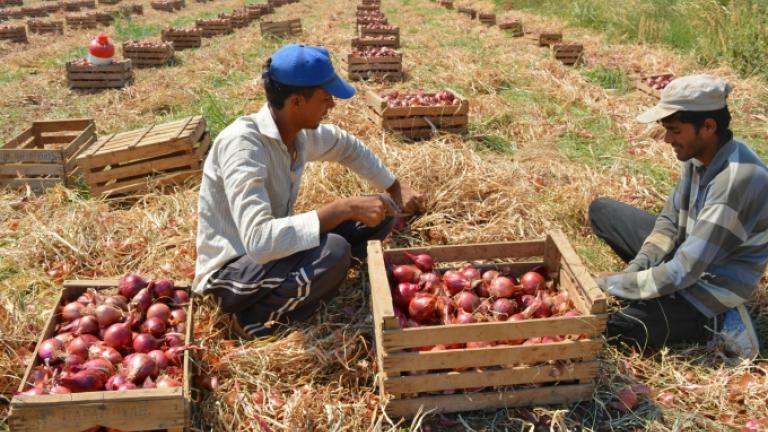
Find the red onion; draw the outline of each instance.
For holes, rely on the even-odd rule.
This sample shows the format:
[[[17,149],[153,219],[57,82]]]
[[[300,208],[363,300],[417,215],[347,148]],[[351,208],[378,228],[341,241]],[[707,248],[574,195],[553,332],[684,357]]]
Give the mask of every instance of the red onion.
[[[525,273],[520,280],[523,290],[527,293],[532,294],[536,291],[543,288],[545,283],[544,277],[540,274],[536,272],[530,272]]]
[[[152,304],[152,295],[151,291],[147,288],[143,288],[131,299],[131,305],[140,313],[144,314]]]
[[[127,357],[124,362],[127,373],[126,377],[135,384],[141,383],[157,368],[153,359],[144,353],[136,353]]]
[[[55,338],[51,338],[43,341],[38,349],[38,355],[42,361],[52,359],[58,355],[57,353],[61,352],[64,347],[64,345],[61,340]]]
[[[122,384],[117,388],[117,391],[123,391],[136,389],[138,388],[134,383],[130,382],[126,382]]]
[[[166,331],[166,322],[157,317],[151,317],[144,322],[141,327],[141,332],[148,333],[156,337],[162,336]]]
[[[83,358],[88,358],[88,348],[95,343],[99,342],[98,338],[92,335],[88,334],[84,334],[75,338],[67,345],[66,350],[69,355],[76,354]]]
[[[134,338],[133,342],[133,346],[134,350],[138,353],[147,353],[153,350],[158,349],[160,345],[160,341],[150,334],[146,333],[142,333]]]
[[[106,328],[120,321],[124,318],[122,310],[115,306],[107,304],[102,304],[96,308],[95,314],[98,324],[101,328]]]
[[[427,273],[423,273],[420,277],[420,281],[419,282],[425,291],[432,292],[438,287],[442,287],[442,278],[438,274],[431,272]]]
[[[490,294],[495,297],[500,298],[508,298],[512,296],[515,292],[515,288],[514,283],[511,279],[504,276],[499,276],[494,279],[491,283],[489,289]]]
[[[475,280],[480,280],[482,276],[480,270],[467,263],[460,271],[461,275],[466,279],[471,282]]]
[[[176,347],[184,345],[185,336],[180,333],[167,333],[164,339],[165,343],[170,347]]]
[[[181,383],[175,379],[166,375],[162,375],[164,376],[159,377],[156,383],[157,388],[167,388],[180,387]]]
[[[472,313],[480,305],[481,301],[474,292],[468,291],[461,291],[455,298],[456,304],[458,308],[466,312]]]
[[[395,279],[398,283],[406,282],[413,283],[418,283],[421,273],[417,266],[411,265],[399,265],[394,267],[392,271]]]
[[[74,320],[82,316],[81,311],[85,306],[78,302],[71,302],[62,307],[61,312],[61,322],[66,323]]]
[[[178,289],[176,291],[175,289],[172,298],[173,303],[177,305],[183,305],[188,303],[189,301],[189,295],[186,291]]]
[[[520,297],[521,304],[522,302],[523,307],[528,307],[532,305],[536,300],[536,296],[531,295],[527,294],[525,294]]]
[[[423,272],[432,272],[434,265],[434,260],[430,255],[426,254],[414,254],[407,252],[403,253],[414,263],[417,268]]]
[[[154,297],[159,299],[162,298],[172,298],[174,291],[174,284],[172,280],[164,279],[160,279],[155,281],[154,280],[153,291]]]
[[[152,358],[156,365],[158,370],[163,370],[167,368],[168,364],[168,359],[165,352],[161,350],[153,350],[146,354]]]
[[[577,310],[570,310],[564,314],[564,316],[569,317],[574,317],[579,316],[582,314]]]
[[[158,318],[165,322],[170,318],[171,310],[167,304],[157,302],[153,304],[147,309],[146,314],[146,318]]]
[[[453,316],[456,306],[452,299],[447,296],[441,295],[436,297],[436,310],[442,324],[451,324],[453,320]]]
[[[627,412],[632,410],[636,406],[637,402],[637,396],[630,386],[626,385],[618,390],[616,393],[617,400],[609,402],[610,406],[620,411]]]
[[[151,377],[147,377],[142,385],[142,388],[147,389],[157,388],[156,384],[152,379]]]
[[[110,377],[107,381],[105,385],[105,390],[117,390],[122,385],[129,382],[125,376],[120,374],[115,374]]]
[[[56,385],[52,386],[49,393],[52,394],[70,394],[71,392],[68,388],[61,385]]]
[[[394,307],[393,310],[395,315],[398,319],[401,328],[405,328],[408,327],[407,323],[408,319],[405,315],[405,313],[398,307]]]
[[[523,342],[523,345],[537,345],[542,343],[542,338],[540,337],[534,337],[528,339]]]
[[[174,325],[186,323],[187,317],[186,311],[181,308],[171,310],[171,316],[168,321],[170,325]]]
[[[121,348],[130,346],[132,342],[132,334],[130,326],[128,323],[116,323],[107,328],[104,334],[104,342],[108,345],[114,348]]]
[[[516,312],[517,306],[514,300],[510,300],[506,298],[500,298],[495,300],[492,307],[492,311],[496,319],[500,321],[507,320],[509,316]]]
[[[100,390],[103,388],[107,378],[102,372],[94,369],[86,369],[76,373],[63,372],[60,377],[60,384],[74,393]]]
[[[79,334],[98,334],[99,328],[99,323],[96,317],[92,315],[88,315],[80,318],[76,332]]]
[[[63,332],[65,333],[60,333],[56,335],[53,337],[61,342],[65,345],[69,343],[71,340],[75,338],[75,334],[74,334],[70,332]]]
[[[35,386],[30,388],[30,389],[19,393],[19,395],[26,396],[36,396],[45,394],[45,389],[41,386]]]
[[[119,295],[113,295],[105,299],[104,304],[107,305],[113,306],[121,310],[127,310],[128,305],[128,301],[125,296]]]
[[[477,341],[473,342],[467,342],[466,344],[466,348],[469,349],[475,349],[492,347],[496,344],[495,343],[491,341]]]
[[[91,346],[88,351],[88,355],[90,359],[94,359],[101,358],[108,360],[111,364],[117,364],[121,362],[123,358],[121,354],[114,348],[107,345],[103,343],[96,343]]]
[[[544,336],[540,339],[542,343],[550,343],[561,342],[565,339],[564,338],[560,336]]]
[[[443,276],[443,280],[446,289],[448,293],[452,296],[457,294],[465,290],[470,289],[471,285],[469,281],[465,278],[459,272],[448,270]]]
[[[147,282],[142,278],[138,275],[134,274],[126,274],[120,281],[118,287],[121,295],[125,297],[130,300],[142,289],[147,286]]]
[[[560,315],[564,314],[571,309],[569,297],[567,291],[562,291],[552,297],[553,299],[553,304],[551,309],[553,314]]]
[[[465,312],[462,310],[460,310],[453,321],[453,324],[467,324],[474,323],[477,321],[472,313]]]
[[[420,291],[420,288],[418,284],[414,283],[403,282],[398,284],[397,287],[396,299],[399,300],[399,306],[405,307],[409,305],[416,293]]]
[[[64,365],[66,369],[74,369],[80,366],[85,362],[85,358],[84,358],[78,354],[70,354],[66,356],[64,361]]]
[[[410,318],[419,323],[423,323],[429,321],[434,317],[436,302],[436,298],[434,295],[426,293],[419,293],[410,301],[408,308]]]
[[[181,346],[175,346],[168,348],[165,352],[166,357],[169,365],[181,366],[183,361],[183,352],[190,348],[186,344]]]
[[[43,382],[48,380],[52,374],[52,370],[49,366],[45,366],[41,365],[36,367],[32,369],[29,376],[28,383],[35,384]]]
[[[82,370],[95,370],[101,372],[105,374],[105,379],[113,374],[115,369],[113,364],[109,360],[102,358],[97,358],[90,360],[86,361],[81,367]]]

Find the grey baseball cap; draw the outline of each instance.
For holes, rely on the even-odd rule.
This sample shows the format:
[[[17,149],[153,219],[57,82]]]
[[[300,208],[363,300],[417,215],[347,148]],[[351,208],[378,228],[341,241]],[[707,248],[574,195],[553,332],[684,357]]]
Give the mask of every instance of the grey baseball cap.
[[[644,123],[655,122],[679,111],[713,111],[726,107],[726,100],[733,87],[722,79],[709,75],[689,75],[672,80],[662,91],[660,101],[657,105],[637,116],[638,121]]]

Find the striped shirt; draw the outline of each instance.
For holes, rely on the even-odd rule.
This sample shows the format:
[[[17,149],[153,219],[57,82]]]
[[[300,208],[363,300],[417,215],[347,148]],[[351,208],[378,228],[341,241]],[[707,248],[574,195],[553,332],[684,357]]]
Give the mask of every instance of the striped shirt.
[[[598,284],[610,294],[627,299],[647,299],[677,293],[687,300],[706,316],[713,317],[748,301],[764,272],[768,258],[768,168],[745,143],[731,139],[717,153],[708,168],[695,159],[682,163],[682,176],[657,219],[653,231],[645,241],[636,257],[622,273],[598,279]]]
[[[295,140],[297,160],[292,163],[268,106],[264,105],[259,112],[237,119],[218,135],[205,162],[198,206],[197,250],[196,271],[193,288],[201,294],[211,274],[234,259],[246,255],[261,265],[320,245],[320,224],[316,210],[294,214],[293,208],[296,201],[305,164],[311,161],[333,161],[341,163],[368,180],[378,189],[383,190],[391,186],[396,179],[376,155],[354,136],[332,125],[322,124],[316,129],[301,129]]]

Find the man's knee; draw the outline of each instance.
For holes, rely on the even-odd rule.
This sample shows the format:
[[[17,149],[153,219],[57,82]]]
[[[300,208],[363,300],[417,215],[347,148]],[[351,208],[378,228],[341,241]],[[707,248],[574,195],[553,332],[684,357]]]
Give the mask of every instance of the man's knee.
[[[593,231],[597,231],[602,224],[609,216],[611,205],[616,202],[610,198],[600,197],[591,202],[588,208],[588,218]]]
[[[345,274],[350,265],[351,257],[351,247],[349,243],[343,236],[334,233],[330,233],[325,236],[321,242],[323,267],[327,267],[329,271],[341,271]]]

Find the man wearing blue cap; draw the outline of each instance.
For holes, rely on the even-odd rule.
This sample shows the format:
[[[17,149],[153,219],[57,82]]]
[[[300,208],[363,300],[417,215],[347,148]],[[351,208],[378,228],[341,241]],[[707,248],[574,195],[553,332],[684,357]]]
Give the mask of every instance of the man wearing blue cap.
[[[604,239],[628,265],[623,272],[602,274],[597,283],[609,293],[622,299],[623,310],[608,317],[607,332],[610,338],[639,346],[657,348],[675,342],[716,342],[726,353],[752,359],[759,354],[759,342],[746,306],[763,275],[768,261],[768,206],[765,196],[768,185],[768,168],[746,144],[734,139],[729,127],[731,118],[726,102],[731,86],[721,79],[706,75],[693,75],[674,80],[662,91],[660,103],[638,117],[639,121],[647,123],[659,121],[666,130],[665,141],[671,145],[682,164],[681,178],[658,217],[624,204],[605,198],[596,199],[589,207],[589,217],[594,233]]]
[[[301,45],[287,45],[274,53],[265,65],[262,76],[267,102],[259,112],[236,120],[219,134],[205,163],[199,201],[196,274],[193,286],[197,293],[215,295],[223,311],[232,314],[233,328],[244,337],[264,336],[274,332],[274,323],[306,320],[324,303],[336,295],[353,259],[365,259],[367,240],[386,238],[392,227],[392,219],[385,216],[401,211],[409,213],[421,210],[422,196],[399,182],[374,153],[355,137],[333,125],[320,123],[334,105],[334,98],[349,99],[356,89],[336,75],[326,48]],[[293,214],[305,164],[311,161],[336,161],[346,166],[388,194],[342,198],[307,212]]]

